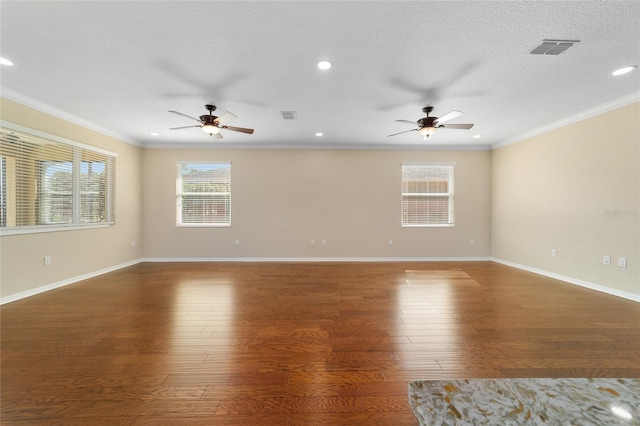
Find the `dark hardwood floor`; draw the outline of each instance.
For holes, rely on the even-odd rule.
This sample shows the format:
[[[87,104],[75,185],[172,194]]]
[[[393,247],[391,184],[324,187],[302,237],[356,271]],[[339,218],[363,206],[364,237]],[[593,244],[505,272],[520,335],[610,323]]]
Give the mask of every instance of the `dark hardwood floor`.
[[[1,424],[174,425],[416,425],[407,400],[407,381],[413,379],[513,377],[640,377],[640,304],[489,262],[455,262],[316,263],[144,263],[2,306],[1,311]]]

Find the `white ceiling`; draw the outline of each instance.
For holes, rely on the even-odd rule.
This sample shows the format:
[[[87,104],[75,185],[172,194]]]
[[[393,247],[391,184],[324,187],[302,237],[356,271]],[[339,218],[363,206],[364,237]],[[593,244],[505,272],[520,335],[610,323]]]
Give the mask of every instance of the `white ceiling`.
[[[621,66],[640,63],[640,2],[636,1],[444,1],[282,1],[43,1],[0,1],[0,55],[16,63],[0,70],[2,95],[56,110],[143,146],[334,147],[406,148],[432,146],[457,148],[494,146],[507,143],[581,113],[637,97],[640,92],[640,71],[614,78],[610,73]],[[213,140],[196,128],[170,132],[169,127],[198,124],[166,111],[176,110],[192,116],[204,115],[207,102],[218,106],[217,114],[228,110],[239,116],[230,125],[256,128],[253,135],[224,131],[224,140]],[[440,130],[426,142],[415,131],[389,138],[389,134],[413,128],[395,119],[418,120],[425,105],[435,105],[435,117],[456,109],[466,114],[449,123],[476,123],[472,130]],[[559,56],[529,54],[544,38],[581,40]],[[279,113],[284,110],[297,110],[298,120],[285,122]],[[316,69],[316,63],[325,58],[335,64],[329,72]]]

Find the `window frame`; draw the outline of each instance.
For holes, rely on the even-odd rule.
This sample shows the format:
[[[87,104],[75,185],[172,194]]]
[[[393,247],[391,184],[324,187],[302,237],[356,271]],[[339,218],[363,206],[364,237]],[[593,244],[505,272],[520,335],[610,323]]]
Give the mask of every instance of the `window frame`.
[[[62,151],[63,145],[73,152],[72,164],[74,169],[73,178],[73,216],[71,222],[63,223],[38,223],[31,225],[7,226],[7,219],[9,212],[9,199],[3,203],[4,223],[0,225],[0,236],[63,231],[97,228],[113,227],[116,223],[115,203],[116,199],[116,161],[118,154],[107,150],[9,122],[0,120],[0,127],[7,132],[16,132],[36,143],[58,145]],[[80,170],[83,156],[90,156],[97,155],[105,157],[105,185],[104,200],[107,219],[103,222],[82,222],[82,194]],[[43,183],[42,168],[43,164],[51,160],[34,156],[32,160],[38,164],[35,168],[38,191],[40,191]],[[40,205],[42,201],[40,193],[35,200],[33,213],[37,223],[42,221],[43,213]],[[7,196],[6,182],[11,181],[5,174],[3,185],[3,196]],[[7,171],[6,162],[3,162],[3,172]],[[11,158],[0,151],[0,157]]]
[[[403,162],[401,165],[401,227],[406,228],[445,227],[455,227],[455,163],[437,162]],[[403,192],[405,183],[404,174],[404,170],[405,166],[420,166],[428,168],[448,169],[447,192],[427,192],[423,193],[409,192]],[[448,211],[448,216],[447,223],[439,222],[421,222],[423,223],[410,222],[406,220],[407,215],[405,212],[405,203],[406,197],[442,197],[447,199]]]
[[[7,174],[6,172],[7,168],[6,163],[6,158],[0,155],[0,229],[6,227],[7,215],[7,209],[8,211],[7,202],[7,191],[6,178]]]
[[[232,205],[231,173],[232,161],[175,161],[176,171],[176,227],[181,228],[220,228],[231,227]],[[229,175],[228,182],[228,191],[220,192],[219,191],[186,193],[182,191],[182,168],[187,165],[227,166]],[[226,222],[183,222],[183,216],[182,201],[185,194],[214,197],[227,197],[228,212]],[[215,180],[210,183],[217,183]]]

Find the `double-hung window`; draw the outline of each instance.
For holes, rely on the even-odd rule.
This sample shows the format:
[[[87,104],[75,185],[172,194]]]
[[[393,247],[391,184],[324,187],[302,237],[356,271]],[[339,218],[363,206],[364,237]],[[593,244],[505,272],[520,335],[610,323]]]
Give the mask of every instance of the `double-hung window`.
[[[115,184],[116,154],[94,147],[9,123],[3,122],[0,131],[0,229],[3,234],[38,232],[67,229],[74,227],[113,225],[115,221]]]
[[[454,226],[454,165],[447,163],[402,163],[402,226]]]
[[[231,163],[177,162],[176,195],[176,225],[187,227],[230,226],[231,222]]]

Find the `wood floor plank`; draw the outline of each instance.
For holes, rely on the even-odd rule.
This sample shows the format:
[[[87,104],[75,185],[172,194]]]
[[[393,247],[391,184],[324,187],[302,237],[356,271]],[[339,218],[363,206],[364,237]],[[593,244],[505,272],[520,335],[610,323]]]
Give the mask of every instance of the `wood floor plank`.
[[[296,397],[284,397],[247,398],[243,397],[225,399],[221,403],[217,413],[221,414],[238,413],[252,414],[267,413],[346,413],[378,411],[405,411],[407,407],[407,396],[383,395],[381,396],[365,396],[317,397],[306,398]]]
[[[404,411],[384,412],[370,413],[372,412],[357,413],[296,413],[289,416],[288,426],[323,426],[340,425],[369,426],[386,426],[390,425],[399,426],[415,426],[417,422],[413,413],[409,410]]]
[[[94,426],[131,426],[136,422],[137,416],[115,416],[102,416],[98,417],[88,416],[49,418],[42,418],[37,420],[31,419],[4,421],[0,421],[0,425],[34,426],[85,426],[89,425]]]
[[[455,262],[187,263],[143,263],[5,305],[0,307],[0,418],[3,425],[211,425],[416,425],[407,397],[407,381],[417,379],[528,377],[640,377],[640,304],[490,262]]]
[[[135,419],[132,424],[134,426],[207,426],[216,425],[235,426],[258,425],[288,425],[288,414],[252,414],[248,415],[236,414],[230,414],[228,415],[220,414],[214,415],[201,415],[173,416],[140,416]]]

